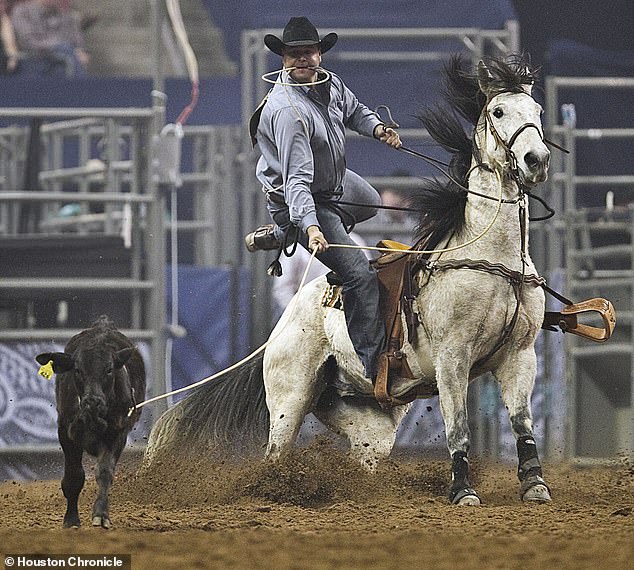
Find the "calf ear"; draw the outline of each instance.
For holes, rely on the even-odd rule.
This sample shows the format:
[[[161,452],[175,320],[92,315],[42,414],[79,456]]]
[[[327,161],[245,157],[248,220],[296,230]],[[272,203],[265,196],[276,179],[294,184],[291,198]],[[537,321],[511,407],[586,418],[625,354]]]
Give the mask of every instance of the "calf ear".
[[[128,360],[136,348],[125,348],[116,352],[114,356],[114,364],[116,369],[123,367]]]
[[[53,371],[57,374],[69,371],[74,368],[73,356],[63,352],[45,352],[47,353],[42,353],[36,356],[36,360],[39,364],[44,365],[51,361],[53,362]]]

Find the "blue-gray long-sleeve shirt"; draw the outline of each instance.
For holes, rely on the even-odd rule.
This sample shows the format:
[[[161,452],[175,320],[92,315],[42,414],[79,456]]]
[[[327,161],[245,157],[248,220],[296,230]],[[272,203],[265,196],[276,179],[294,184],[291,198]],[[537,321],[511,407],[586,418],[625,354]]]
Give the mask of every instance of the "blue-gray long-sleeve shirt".
[[[318,225],[313,195],[326,194],[338,189],[342,184],[346,168],[345,153],[345,127],[367,136],[372,136],[376,126],[383,123],[376,114],[360,102],[337,75],[333,74],[331,78],[325,85],[329,87],[329,95],[324,102],[305,86],[275,85],[269,94],[261,114],[257,131],[257,140],[261,155],[256,168],[256,176],[263,185],[266,192],[272,192],[283,198],[289,208],[291,222],[305,232],[310,225]],[[280,77],[280,83],[290,83],[294,81],[284,71]]]

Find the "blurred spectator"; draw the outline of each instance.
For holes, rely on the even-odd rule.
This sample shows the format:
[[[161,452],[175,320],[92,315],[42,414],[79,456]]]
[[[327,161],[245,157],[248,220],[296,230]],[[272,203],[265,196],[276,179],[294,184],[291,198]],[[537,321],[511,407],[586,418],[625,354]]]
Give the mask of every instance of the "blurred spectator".
[[[381,197],[382,205],[391,208],[408,208],[408,200],[409,194],[406,190],[398,188],[386,187],[380,191]],[[413,219],[412,213],[406,210],[392,209],[381,209],[379,221],[392,224],[397,223],[406,223],[410,226]]]
[[[370,227],[366,227],[363,234],[368,244],[375,245],[382,240],[389,239],[408,244],[412,242],[412,232],[417,222],[417,216],[415,212],[397,209],[385,209],[381,207],[374,219],[376,221]],[[396,186],[387,186],[379,190],[381,198],[381,206],[400,208],[408,208],[411,190]],[[380,254],[371,251],[372,257],[376,257]]]
[[[12,23],[10,17],[10,8],[7,4],[7,0],[0,0],[0,74],[12,73],[16,70],[18,61],[18,52]]]
[[[23,75],[64,75],[74,77],[85,75],[89,57],[84,48],[84,42],[78,14],[72,9],[71,0],[25,0],[14,6],[11,16],[19,51],[26,56],[21,61],[20,70]]]

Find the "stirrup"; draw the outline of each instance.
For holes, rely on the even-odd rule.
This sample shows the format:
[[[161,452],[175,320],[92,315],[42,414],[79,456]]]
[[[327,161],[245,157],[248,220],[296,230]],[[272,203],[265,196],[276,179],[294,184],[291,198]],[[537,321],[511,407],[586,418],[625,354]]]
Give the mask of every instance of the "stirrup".
[[[411,390],[401,398],[397,398],[391,395],[389,391],[389,359],[387,353],[385,352],[379,356],[377,374],[374,383],[374,396],[376,400],[382,408],[388,408],[407,404],[413,401],[416,397],[415,390]]]
[[[559,326],[563,332],[571,333],[596,342],[606,342],[611,336],[616,324],[615,312],[611,302],[602,298],[594,298],[589,300],[584,301],[565,306],[560,312],[547,312],[545,316],[547,320],[547,324]],[[576,315],[583,313],[593,313],[597,313],[601,316],[603,323],[603,328],[579,323]]]
[[[279,249],[282,244],[274,235],[274,224],[268,224],[259,227],[254,231],[245,236],[245,244],[248,251],[253,252],[260,250],[272,250]]]

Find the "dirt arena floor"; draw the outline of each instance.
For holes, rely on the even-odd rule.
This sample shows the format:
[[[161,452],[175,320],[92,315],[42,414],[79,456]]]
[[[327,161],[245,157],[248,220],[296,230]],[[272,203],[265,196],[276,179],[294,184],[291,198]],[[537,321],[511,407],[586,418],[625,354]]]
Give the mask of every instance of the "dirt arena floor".
[[[90,511],[95,489],[94,478],[89,479],[81,499],[82,529],[61,529],[64,501],[58,481],[6,482],[0,484],[0,553],[85,554],[131,554],[134,569],[216,569],[233,568],[266,569],[355,568],[506,569],[634,569],[634,468],[624,462],[618,466],[583,468],[560,464],[543,466],[555,500],[549,505],[522,504],[517,497],[518,484],[514,465],[474,462],[474,481],[485,504],[479,508],[450,506],[445,498],[450,475],[448,460],[396,457],[373,475],[364,472],[324,441],[299,450],[277,467],[256,461],[238,465],[204,462],[164,461],[149,473],[139,471],[137,462],[129,460],[119,466],[111,501],[112,530],[90,527]]]

